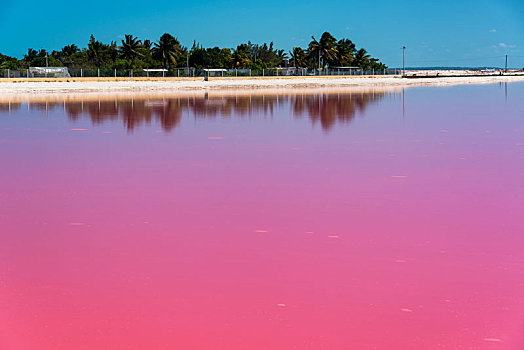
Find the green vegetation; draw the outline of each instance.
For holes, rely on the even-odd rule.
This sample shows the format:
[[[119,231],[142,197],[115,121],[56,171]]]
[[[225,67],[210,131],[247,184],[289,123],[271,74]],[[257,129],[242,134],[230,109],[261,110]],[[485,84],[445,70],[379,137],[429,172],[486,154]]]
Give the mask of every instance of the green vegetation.
[[[365,49],[357,49],[355,45],[351,40],[344,38],[338,40],[326,31],[318,40],[313,37],[307,48],[295,47],[287,53],[283,50],[274,48],[273,42],[261,44],[243,43],[232,49],[215,47],[205,48],[194,41],[192,48],[187,48],[181,45],[177,39],[168,33],[164,34],[154,43],[149,40],[141,40],[131,34],[126,34],[120,44],[114,41],[108,44],[102,43],[91,36],[86,48],[81,49],[74,44],[64,46],[61,50],[49,52],[43,49],[38,51],[30,48],[21,60],[0,54],[0,70],[14,69],[25,69],[31,66],[46,66],[46,58],[49,66],[66,66],[70,68],[131,69],[193,67],[198,69],[205,68],[224,68],[257,69],[278,67],[317,68],[348,66],[380,70],[387,67],[378,60],[370,56]]]

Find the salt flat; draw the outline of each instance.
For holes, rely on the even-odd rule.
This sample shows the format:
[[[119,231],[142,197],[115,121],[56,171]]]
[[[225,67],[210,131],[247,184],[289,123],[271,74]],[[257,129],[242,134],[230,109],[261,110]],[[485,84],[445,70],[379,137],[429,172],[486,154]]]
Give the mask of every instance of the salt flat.
[[[408,79],[397,76],[360,76],[304,77],[262,77],[210,78],[208,82],[201,78],[100,78],[47,78],[26,80],[22,79],[0,79],[0,97],[8,97],[13,95],[43,93],[73,93],[96,92],[110,93],[127,92],[163,92],[186,91],[219,90],[270,89],[327,88],[333,88],[360,87],[364,88],[387,87],[401,87],[426,85],[430,86],[447,85],[476,84],[503,82],[524,81],[524,76],[473,76],[412,78]]]

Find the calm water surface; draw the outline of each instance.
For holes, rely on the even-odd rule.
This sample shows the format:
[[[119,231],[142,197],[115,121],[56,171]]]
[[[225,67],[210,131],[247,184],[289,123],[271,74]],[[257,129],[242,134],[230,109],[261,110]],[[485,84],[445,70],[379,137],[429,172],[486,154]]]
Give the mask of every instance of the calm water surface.
[[[101,349],[349,349],[424,350],[443,349],[522,350],[524,342],[524,84],[413,88],[405,91],[333,94],[210,96],[28,103],[0,102],[0,350]]]

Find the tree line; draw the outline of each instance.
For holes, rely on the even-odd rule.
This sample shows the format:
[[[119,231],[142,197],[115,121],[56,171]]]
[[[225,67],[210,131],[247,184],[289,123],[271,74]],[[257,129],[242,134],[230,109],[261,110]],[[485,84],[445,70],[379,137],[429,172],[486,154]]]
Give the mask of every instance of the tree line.
[[[358,49],[350,39],[344,38],[338,40],[328,32],[324,32],[318,41],[313,35],[307,48],[295,47],[288,51],[275,48],[273,43],[254,44],[250,42],[240,44],[235,48],[205,47],[195,42],[190,48],[182,46],[179,40],[167,32],[156,41],[142,40],[127,33],[118,45],[116,41],[104,44],[91,35],[86,48],[80,48],[75,44],[66,45],[62,49],[49,52],[45,49],[35,50],[30,48],[21,60],[0,54],[0,69],[26,69],[30,67],[45,67],[47,62],[48,66],[65,66],[69,68],[116,69],[131,69],[160,68],[171,69],[189,67],[197,68],[258,69],[281,67],[312,68],[344,67],[348,66],[379,70],[387,68],[379,59],[373,57],[363,48]]]

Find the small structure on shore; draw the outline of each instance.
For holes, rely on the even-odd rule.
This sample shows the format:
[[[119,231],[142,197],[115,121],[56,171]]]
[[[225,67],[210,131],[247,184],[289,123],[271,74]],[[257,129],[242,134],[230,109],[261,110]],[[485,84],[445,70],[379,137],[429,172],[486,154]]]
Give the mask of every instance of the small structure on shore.
[[[149,77],[149,74],[152,73],[157,73],[161,72],[162,73],[162,77],[165,77],[165,73],[169,71],[166,69],[143,69],[144,72],[146,72],[146,76]]]
[[[70,75],[67,67],[29,67],[28,72],[30,77],[46,77],[63,78],[67,78],[71,77]]]
[[[208,78],[210,76],[224,76],[224,72],[226,72],[227,74],[228,70],[226,69],[203,69],[207,74]]]

